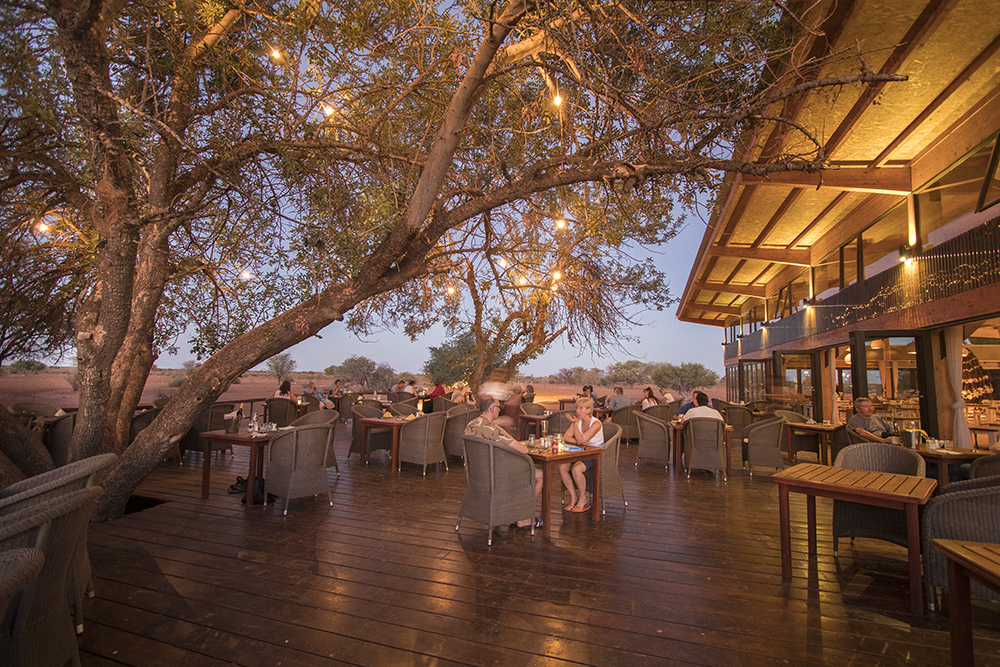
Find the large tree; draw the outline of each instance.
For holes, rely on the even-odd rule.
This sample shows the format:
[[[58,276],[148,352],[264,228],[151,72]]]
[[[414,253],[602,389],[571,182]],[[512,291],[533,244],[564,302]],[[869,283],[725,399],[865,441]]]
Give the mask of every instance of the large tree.
[[[554,219],[574,206],[596,222],[578,238],[596,258],[627,266],[636,244],[657,243],[670,235],[669,201],[690,202],[725,170],[760,174],[825,166],[815,130],[783,121],[782,102],[817,86],[888,80],[846,53],[826,53],[832,64],[818,81],[802,75],[824,63],[801,60],[800,40],[817,40],[818,8],[791,17],[781,3],[729,0],[718,2],[508,2],[500,4],[344,0],[258,3],[203,2],[32,0],[2,3],[3,193],[31,211],[3,212],[11,220],[59,216],[56,232],[72,239],[87,258],[88,286],[75,295],[73,321],[79,368],[80,408],[72,449],[74,459],[112,449],[123,456],[109,475],[97,517],[112,518],[166,449],[240,374],[375,299],[403,312],[465,265],[466,239],[479,238],[482,257],[507,240],[490,230],[494,220],[516,221],[544,242]],[[128,426],[156,353],[187,325],[196,326],[199,352],[207,356],[148,428],[128,448]],[[776,128],[801,136],[795,155],[731,155],[742,134]],[[572,319],[588,307],[568,289],[557,292]]]

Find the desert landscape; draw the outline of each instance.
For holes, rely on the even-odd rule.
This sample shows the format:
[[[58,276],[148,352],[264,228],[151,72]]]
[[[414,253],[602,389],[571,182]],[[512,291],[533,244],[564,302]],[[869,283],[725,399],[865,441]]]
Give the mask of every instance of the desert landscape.
[[[53,367],[43,372],[25,375],[7,373],[0,376],[0,401],[5,405],[20,401],[38,401],[52,404],[64,409],[76,409],[79,404],[79,396],[70,383],[74,369]],[[239,384],[234,384],[218,399],[228,401],[245,401],[264,398],[276,389],[277,383],[273,376],[263,371],[251,371],[240,378]],[[178,371],[165,369],[152,371],[146,384],[139,405],[147,405],[161,395],[171,396],[177,389],[170,385]],[[535,380],[536,403],[555,403],[559,399],[575,395],[580,389],[578,385],[558,384]],[[292,374],[293,391],[299,392],[305,383],[313,379],[322,391],[333,385],[333,378],[322,373],[297,372]],[[720,384],[705,391],[709,396],[715,398],[725,398],[725,384]],[[630,388],[624,387],[624,393],[635,401],[641,398],[643,385]],[[611,394],[612,387],[598,386],[595,390],[598,395]]]

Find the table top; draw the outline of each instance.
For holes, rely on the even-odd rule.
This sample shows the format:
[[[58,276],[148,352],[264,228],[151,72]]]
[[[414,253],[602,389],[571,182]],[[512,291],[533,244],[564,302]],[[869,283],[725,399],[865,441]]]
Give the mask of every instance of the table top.
[[[584,445],[571,445],[569,446],[580,447],[582,451],[561,451],[553,453],[548,449],[538,449],[528,445],[528,454],[534,461],[545,461],[549,462],[558,461],[566,461],[589,457],[596,453],[600,453],[606,450],[604,447],[596,447]]]
[[[401,426],[412,420],[408,420],[401,417],[383,418],[385,417],[366,417],[358,420],[361,424],[381,426]]]
[[[263,432],[251,434],[247,426],[241,426],[240,430],[235,433],[225,431],[224,429],[204,432],[200,433],[201,438],[217,441],[230,442],[236,444],[248,444],[256,442],[267,442],[272,438],[283,432],[282,430]]]
[[[820,433],[830,433],[840,425],[818,423],[808,424],[810,423],[792,422],[786,422],[786,426],[795,430],[810,431]]]
[[[816,491],[826,491],[849,492],[859,497],[908,503],[925,504],[930,498],[937,485],[937,479],[892,473],[869,471],[809,463],[803,463],[785,469],[772,475],[771,478],[778,483],[797,488]]]
[[[992,453],[988,450],[961,448],[931,450],[925,447],[918,447],[913,450],[926,459],[958,459],[972,460],[981,456],[986,456]]]
[[[977,425],[969,425],[970,430],[974,431],[995,432],[1000,431],[1000,425],[990,424],[981,424]]]
[[[1000,586],[1000,544],[973,542],[945,539],[933,539],[932,548],[959,563],[980,579],[991,582],[995,585]]]

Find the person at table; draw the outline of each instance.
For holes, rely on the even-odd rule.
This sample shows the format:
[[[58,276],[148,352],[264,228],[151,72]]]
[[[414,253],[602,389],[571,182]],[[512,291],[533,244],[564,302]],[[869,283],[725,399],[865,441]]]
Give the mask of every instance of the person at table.
[[[446,391],[443,385],[439,380],[435,380],[435,386],[433,390],[428,394],[427,398],[432,400],[437,397],[444,395]]]
[[[874,415],[874,406],[868,397],[859,397],[854,400],[855,414],[848,420],[847,428],[856,433],[866,441],[886,443],[890,442],[889,436],[893,430],[891,426],[881,418]]]
[[[390,387],[390,393],[397,393],[405,391],[406,384],[405,380],[401,379],[398,382]]]
[[[528,384],[522,397],[522,403],[533,403],[535,396],[535,391],[532,385]]]
[[[501,412],[499,401],[491,396],[486,396],[480,400],[480,416],[473,419],[467,424],[464,435],[480,438],[491,441],[501,443],[519,452],[527,454],[528,450],[525,445],[517,441],[505,430],[495,423]],[[535,467],[535,494],[536,500],[540,497],[542,486],[542,471]],[[530,519],[517,522],[519,528],[530,527],[532,523]],[[542,524],[541,520],[536,518],[534,522],[536,528],[540,528]]]
[[[603,447],[604,443],[602,422],[593,415],[594,401],[590,398],[584,397],[576,400],[576,415],[570,417],[571,425],[564,435],[565,442],[578,445],[585,445],[595,447]],[[563,510],[571,512],[585,512],[591,508],[586,499],[586,483],[585,472],[594,468],[593,458],[568,464],[559,464],[559,471],[564,485],[570,493],[570,503]]]
[[[694,400],[695,406],[687,410],[683,416],[684,420],[692,418],[712,418],[724,421],[723,415],[709,405],[709,397],[704,392],[696,391],[694,395]]]
[[[701,392],[696,391],[692,394],[692,398],[689,402],[682,404],[676,413],[676,417],[683,417],[688,411],[697,406],[696,395]]]
[[[623,395],[623,388],[617,385],[613,390],[613,394],[608,401],[608,409],[612,411],[625,407],[631,404],[631,400]]]
[[[584,385],[581,390],[581,393],[577,394],[577,398],[589,398],[593,399],[593,387],[590,385]]]
[[[415,380],[409,380],[405,387],[401,390],[412,395],[417,396],[417,389],[416,385]]]
[[[307,384],[304,394],[306,396],[312,396],[317,399],[321,408],[324,409],[333,409],[335,406],[333,402],[328,400],[316,386],[314,381],[310,380]]]
[[[291,389],[291,384],[289,380],[285,380],[279,385],[279,389],[272,393],[268,398],[287,398],[298,404],[298,399]]]
[[[672,403],[675,399],[674,395],[665,387],[660,389],[661,399],[661,403]]]
[[[471,401],[471,393],[467,384],[459,380],[455,385],[454,389],[451,395],[450,400],[458,404],[463,404]]]
[[[643,410],[651,406],[660,404],[658,400],[655,396],[653,391],[651,387],[647,387],[643,390],[642,407]]]

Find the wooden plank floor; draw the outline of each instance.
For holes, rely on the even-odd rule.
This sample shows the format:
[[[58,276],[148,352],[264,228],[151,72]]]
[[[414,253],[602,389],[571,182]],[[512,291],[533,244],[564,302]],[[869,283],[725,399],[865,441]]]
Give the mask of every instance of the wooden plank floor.
[[[801,495],[792,495],[794,578],[786,583],[781,579],[776,486],[763,474],[752,479],[736,471],[726,484],[703,472],[689,480],[652,465],[634,468],[636,446],[622,447],[620,463],[630,507],[624,509],[619,498],[608,499],[606,520],[594,524],[587,515],[553,512],[552,539],[505,528],[487,548],[485,527],[466,521],[456,534],[455,519],[465,485],[464,468],[429,469],[426,479],[414,465],[395,475],[380,454],[366,467],[347,456],[349,429],[340,426],[336,443],[342,475],[332,478],[334,508],[321,499],[293,500],[287,518],[275,506],[246,508],[224,488],[247,469],[246,449],[214,458],[212,497],[200,500],[201,456],[189,453],[183,467],[166,462],[139,488],[138,495],[168,501],[111,523],[91,526],[89,546],[98,597],[89,602],[81,644],[83,665],[405,665],[409,664],[538,665],[949,665],[948,619],[940,614],[910,615],[905,550],[873,540],[860,540],[835,560],[829,535],[830,503],[819,499],[820,555],[811,563],[805,556],[805,505]],[[976,608],[975,642],[978,665],[1000,664],[1000,606],[984,604]]]

